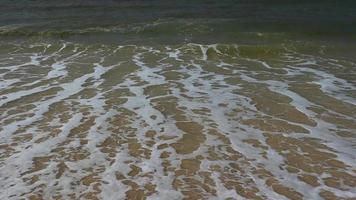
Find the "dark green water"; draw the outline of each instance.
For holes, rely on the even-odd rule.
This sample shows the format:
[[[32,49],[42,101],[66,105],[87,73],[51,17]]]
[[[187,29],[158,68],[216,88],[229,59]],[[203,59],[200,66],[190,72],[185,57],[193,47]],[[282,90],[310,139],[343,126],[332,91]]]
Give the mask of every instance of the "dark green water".
[[[107,0],[71,1],[16,1],[2,0],[0,4],[0,35],[11,37],[43,37],[50,36],[56,38],[108,41],[131,43],[140,42],[168,43],[191,42],[203,42],[207,43],[264,40],[262,39],[280,40],[291,37],[311,37],[315,39],[325,39],[329,37],[344,40],[355,39],[356,27],[356,3],[352,1],[333,1],[327,0],[303,1],[292,1],[272,0],[268,1],[256,0],[248,0],[170,1],[151,0],[145,1],[111,1]],[[265,38],[254,37],[263,33]]]

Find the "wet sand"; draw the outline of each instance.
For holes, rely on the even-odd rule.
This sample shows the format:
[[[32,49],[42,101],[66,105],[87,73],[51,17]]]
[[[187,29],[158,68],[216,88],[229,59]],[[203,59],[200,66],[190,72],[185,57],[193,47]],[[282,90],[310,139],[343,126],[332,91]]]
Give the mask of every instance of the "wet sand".
[[[275,199],[356,199],[356,189],[355,135],[356,129],[356,64],[347,60],[333,59],[320,52],[304,52],[294,46],[232,45],[219,44],[209,45],[192,44],[163,46],[111,45],[91,45],[63,42],[42,44],[2,44],[0,56],[0,143],[0,199]]]

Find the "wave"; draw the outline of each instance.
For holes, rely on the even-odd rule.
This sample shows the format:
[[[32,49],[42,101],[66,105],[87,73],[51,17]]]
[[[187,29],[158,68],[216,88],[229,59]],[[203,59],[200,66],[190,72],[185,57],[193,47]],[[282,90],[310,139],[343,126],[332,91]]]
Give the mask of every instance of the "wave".
[[[39,43],[29,42],[21,44],[10,43],[6,45],[0,44],[0,109],[0,138],[2,142],[0,165],[0,186],[5,189],[0,192],[1,199],[30,198],[34,194],[47,199],[59,197],[80,198],[90,196],[105,199],[145,196],[154,199],[177,199],[198,197],[202,199],[293,199],[316,199],[332,195],[337,199],[355,198],[355,135],[356,96],[351,96],[356,87],[349,80],[355,81],[355,63],[351,63],[325,55],[328,49],[310,45],[285,44],[281,45],[204,44],[190,43],[179,45],[114,45],[70,43],[63,41],[51,43]],[[348,71],[348,78],[339,73]]]

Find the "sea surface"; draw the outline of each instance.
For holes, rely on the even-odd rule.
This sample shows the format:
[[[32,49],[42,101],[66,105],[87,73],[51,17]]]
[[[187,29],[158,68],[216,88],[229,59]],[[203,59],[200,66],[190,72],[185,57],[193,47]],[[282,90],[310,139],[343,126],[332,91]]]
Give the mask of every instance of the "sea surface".
[[[0,0],[0,200],[36,199],[170,199],[199,199],[314,200],[356,200],[356,1],[320,0],[264,0],[181,0],[130,0],[125,1],[105,0],[48,0]]]

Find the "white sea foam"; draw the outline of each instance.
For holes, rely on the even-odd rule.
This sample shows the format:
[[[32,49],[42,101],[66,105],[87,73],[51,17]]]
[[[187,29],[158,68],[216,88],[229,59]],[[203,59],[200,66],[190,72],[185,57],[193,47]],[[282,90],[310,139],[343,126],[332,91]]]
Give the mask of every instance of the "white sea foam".
[[[355,140],[353,136],[347,138],[339,136],[337,131],[354,132],[353,126],[347,123],[354,123],[355,99],[347,94],[356,88],[353,84],[321,68],[315,69],[321,58],[287,51],[278,64],[286,66],[282,69],[288,73],[281,75],[273,72],[275,65],[268,60],[251,59],[237,55],[225,60],[221,45],[188,44],[182,47],[99,46],[91,47],[67,43],[58,45],[39,44],[43,51],[34,53],[11,53],[16,57],[29,57],[25,62],[2,67],[8,75],[25,66],[32,65],[37,70],[42,70],[37,81],[20,83],[24,77],[6,78],[5,74],[1,74],[0,92],[7,98],[0,98],[0,108],[6,110],[1,116],[0,142],[5,148],[1,149],[0,172],[0,186],[5,192],[0,192],[0,199],[17,199],[23,194],[27,199],[31,194],[40,193],[41,183],[46,185],[42,194],[44,198],[51,199],[56,194],[68,199],[71,192],[78,198],[88,192],[98,192],[97,196],[103,199],[124,199],[132,189],[138,196],[141,190],[148,192],[147,185],[152,184],[156,187],[147,199],[182,199],[188,190],[207,199],[220,199],[225,198],[246,199],[246,194],[228,185],[229,181],[239,182],[246,191],[254,187],[253,194],[266,199],[289,199],[266,183],[268,179],[255,171],[263,169],[281,185],[299,193],[306,199],[321,199],[319,192],[327,190],[340,197],[352,198],[356,196],[355,189],[346,184],[346,179],[340,178],[340,188],[327,185],[323,179],[331,177],[333,168],[327,161],[334,160],[345,165],[336,169],[355,177]],[[301,167],[295,174],[285,169],[289,162],[288,153],[309,156],[302,144],[304,140],[316,140],[319,146],[307,148],[334,156],[325,161],[315,162],[329,169],[321,174],[305,171]],[[293,83],[303,84],[298,76],[308,76],[308,84],[319,85],[322,93],[347,104],[351,114],[343,114],[290,88]],[[278,102],[287,106],[296,113],[301,113],[316,124],[299,122],[259,108],[255,103],[263,103],[264,96],[260,97],[260,90],[267,92],[277,99],[281,97],[291,100]],[[202,125],[202,130],[192,130],[205,138],[198,142],[192,137],[192,143],[198,143],[198,147],[188,154],[180,154],[173,146],[190,132],[178,127],[179,123],[191,123]],[[280,136],[277,146],[284,143],[283,137],[300,143],[285,144],[288,149],[279,149],[269,144],[269,135]],[[199,160],[199,168],[195,173],[181,167],[183,159]],[[274,120],[305,129],[310,133],[300,133],[298,129],[287,132],[277,131],[284,126],[266,120]],[[71,77],[70,68],[76,64],[83,64],[81,60],[89,63],[80,75]],[[304,174],[316,176],[320,185],[315,187],[300,180],[299,175]],[[264,127],[246,123],[249,119],[264,121],[275,128],[270,130]],[[337,124],[323,117],[343,116],[344,123]],[[105,79],[121,69],[124,75],[117,80]],[[60,177],[56,176],[61,162],[67,166]],[[249,63],[257,63],[263,70],[249,70]],[[50,156],[49,160],[35,164],[34,158]],[[54,94],[43,95],[38,101],[35,97],[55,88]],[[173,71],[179,75],[169,80],[166,74]],[[138,69],[130,70],[124,68],[128,62]],[[210,48],[216,53],[212,60],[208,52]],[[28,180],[37,175],[37,180],[30,185]],[[151,138],[146,135],[148,131],[156,132]],[[171,103],[166,109],[158,104]],[[113,85],[105,86],[106,81],[114,81]],[[157,88],[157,91],[147,92],[150,87]],[[131,173],[133,165],[140,169]],[[28,139],[20,139],[27,134],[32,136]],[[210,158],[212,153],[216,153],[217,159]],[[192,188],[190,181],[199,183]],[[236,84],[229,83],[229,79],[236,80]],[[30,108],[14,110],[26,105]],[[93,180],[83,181],[89,175]],[[246,140],[259,142],[254,145]],[[161,157],[164,152],[168,153],[167,157]],[[311,107],[322,109],[321,113]],[[108,139],[110,144],[102,146]],[[235,163],[240,169],[232,168]],[[114,64],[107,66],[106,61]],[[237,48],[235,44],[228,48]],[[118,174],[122,175],[121,179],[117,178]],[[208,131],[216,131],[215,135]],[[37,165],[38,170],[32,170]]]

